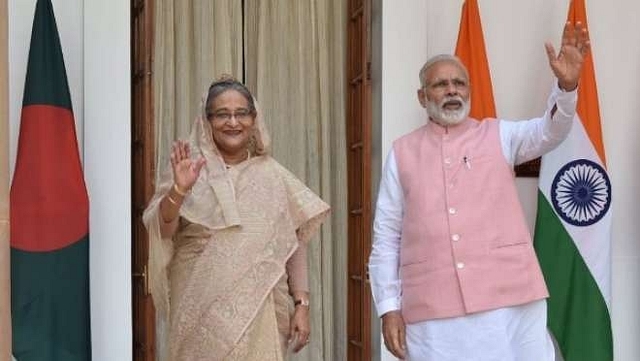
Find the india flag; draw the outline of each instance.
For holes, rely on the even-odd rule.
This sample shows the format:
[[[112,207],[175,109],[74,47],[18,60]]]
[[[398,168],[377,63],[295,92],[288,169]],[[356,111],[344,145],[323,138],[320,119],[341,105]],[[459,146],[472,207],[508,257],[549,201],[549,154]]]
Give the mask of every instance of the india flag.
[[[606,169],[605,154],[602,139],[597,91],[592,57],[590,52],[585,60],[578,91],[577,113],[572,130],[567,139],[556,149],[543,157],[540,174],[538,206],[534,243],[550,293],[548,304],[548,325],[557,341],[565,361],[592,360],[604,361],[613,359],[613,347],[610,316],[610,285],[611,253],[610,249],[612,188]],[[572,0],[567,21],[588,24],[584,0]]]
[[[492,82],[486,53],[480,14],[477,0],[465,0],[462,7],[458,38],[457,40],[455,54],[462,62],[468,70],[471,87],[471,92],[470,96],[471,102],[470,117],[480,120],[487,118],[495,118],[496,114],[492,86]]]

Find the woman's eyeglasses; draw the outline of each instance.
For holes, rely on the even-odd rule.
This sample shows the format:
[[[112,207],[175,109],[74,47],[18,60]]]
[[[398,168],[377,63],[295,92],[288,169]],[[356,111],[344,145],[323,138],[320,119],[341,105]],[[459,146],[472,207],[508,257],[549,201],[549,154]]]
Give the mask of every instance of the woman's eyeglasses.
[[[245,122],[253,118],[253,112],[248,109],[242,108],[233,112],[225,110],[221,110],[217,112],[211,113],[207,113],[207,118],[209,121],[213,121],[221,123],[227,122],[234,118],[240,122]]]

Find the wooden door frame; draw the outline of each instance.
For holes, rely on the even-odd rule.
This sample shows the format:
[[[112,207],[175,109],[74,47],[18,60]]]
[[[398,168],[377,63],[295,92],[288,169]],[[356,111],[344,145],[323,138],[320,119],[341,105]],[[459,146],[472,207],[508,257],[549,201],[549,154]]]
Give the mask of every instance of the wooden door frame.
[[[132,192],[132,292],[133,342],[132,359],[136,361],[155,361],[155,310],[149,288],[147,267],[148,261],[148,235],[142,221],[142,214],[155,189],[155,145],[153,99],[153,84],[154,0],[131,0],[131,86],[132,108],[131,120]]]
[[[370,361],[372,355],[371,310],[372,306],[367,267],[371,247],[372,225],[372,195],[371,172],[372,156],[371,67],[371,0],[348,0],[347,11],[347,62],[346,69],[347,85],[346,104],[348,188],[348,240],[347,321],[347,361]]]

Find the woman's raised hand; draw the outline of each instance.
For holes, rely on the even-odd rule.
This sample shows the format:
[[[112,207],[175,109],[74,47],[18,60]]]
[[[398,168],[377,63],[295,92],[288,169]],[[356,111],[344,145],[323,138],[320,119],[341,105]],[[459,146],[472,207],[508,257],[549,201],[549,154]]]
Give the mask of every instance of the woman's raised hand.
[[[190,191],[197,179],[202,168],[205,163],[205,160],[202,156],[195,160],[192,160],[190,156],[190,149],[188,143],[184,141],[179,140],[173,143],[171,155],[171,163],[173,171],[174,181],[176,185],[181,191],[186,192]]]

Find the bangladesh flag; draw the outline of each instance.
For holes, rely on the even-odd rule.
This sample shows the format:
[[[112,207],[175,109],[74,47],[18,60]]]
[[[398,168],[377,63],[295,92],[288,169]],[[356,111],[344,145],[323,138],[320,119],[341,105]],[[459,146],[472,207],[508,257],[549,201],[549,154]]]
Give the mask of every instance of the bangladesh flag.
[[[548,301],[548,325],[558,343],[564,360],[569,361],[597,360],[602,361],[613,360],[613,346],[610,315],[610,292],[611,250],[610,241],[612,188],[606,169],[605,154],[602,140],[599,109],[593,62],[590,52],[586,57],[578,91],[577,115],[568,138],[556,149],[543,157],[539,183],[538,210],[535,231],[534,243],[550,293]],[[586,26],[587,20],[584,0],[572,0],[567,21],[574,23],[579,21]]]
[[[88,201],[79,154],[74,121],[63,56],[52,6],[50,0],[38,0],[33,25],[23,101],[17,157],[10,195],[11,291],[13,354],[18,361],[84,361],[91,360],[89,302],[89,270]]]

